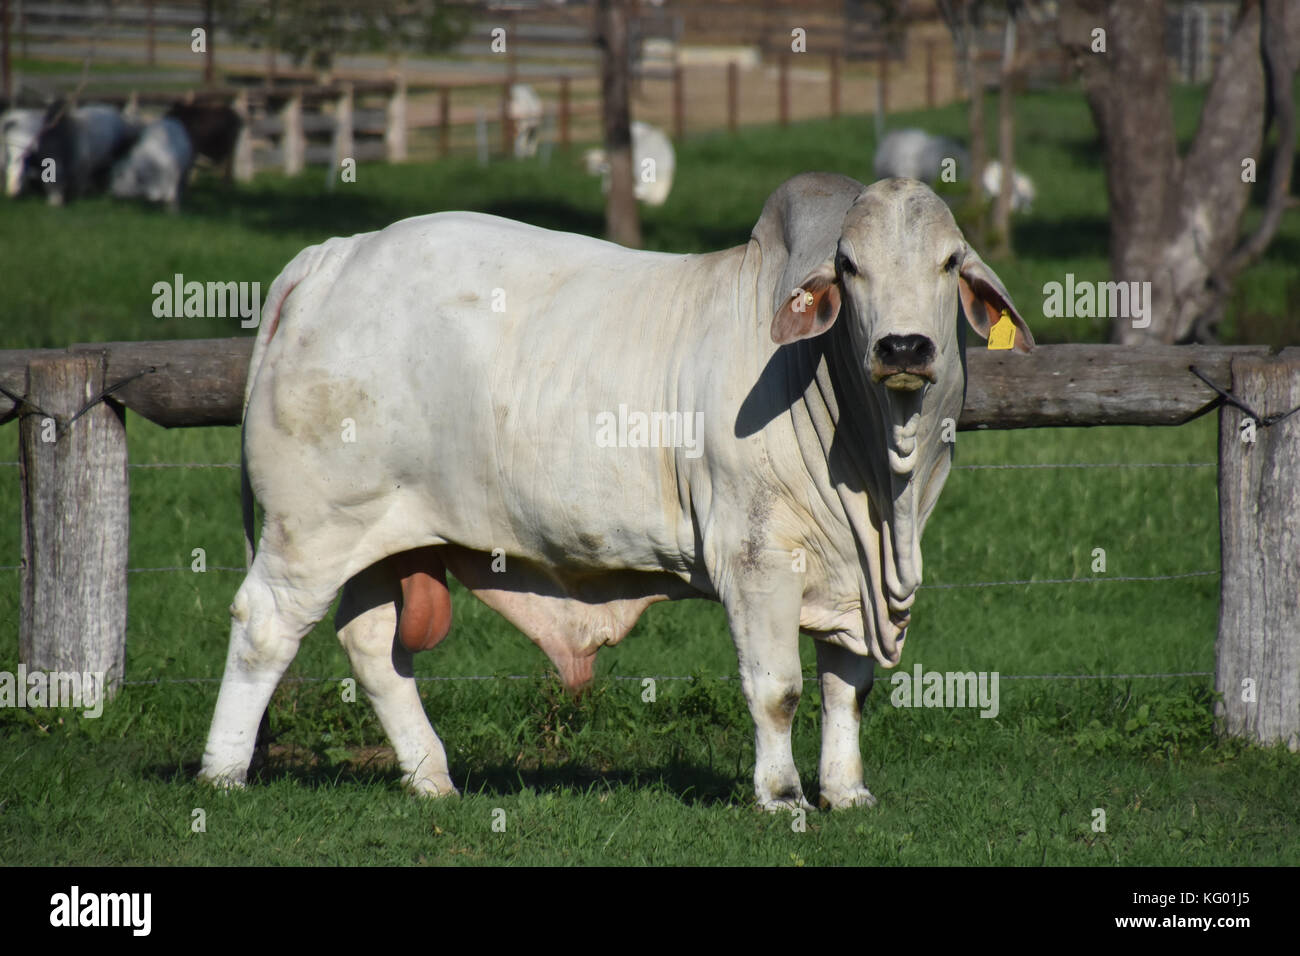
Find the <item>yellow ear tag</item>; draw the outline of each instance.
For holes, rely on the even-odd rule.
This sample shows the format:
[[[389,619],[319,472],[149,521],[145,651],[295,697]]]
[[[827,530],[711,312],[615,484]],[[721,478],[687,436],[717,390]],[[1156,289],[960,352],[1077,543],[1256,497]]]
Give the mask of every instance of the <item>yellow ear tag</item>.
[[[990,329],[987,341],[987,349],[992,350],[1006,350],[1013,349],[1015,344],[1016,328],[1010,317],[1008,309],[1003,309],[999,319]]]

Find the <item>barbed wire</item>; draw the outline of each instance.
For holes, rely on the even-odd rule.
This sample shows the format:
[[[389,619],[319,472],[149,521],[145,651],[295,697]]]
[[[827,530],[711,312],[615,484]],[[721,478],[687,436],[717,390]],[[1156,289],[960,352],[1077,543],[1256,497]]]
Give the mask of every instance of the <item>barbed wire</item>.
[[[1109,462],[1105,463],[1055,463],[1033,464],[990,464],[954,465],[953,470],[1019,470],[1042,469],[1077,469],[1100,468],[1192,468],[1215,467],[1218,462],[1162,463],[1140,463]]]
[[[954,465],[953,470],[1026,470],[1059,469],[1123,468],[1196,468],[1215,467],[1218,462],[1192,462],[1172,463],[1150,462],[1101,462],[1097,463],[1047,463]],[[237,469],[241,466],[237,462],[182,462],[178,463],[128,463],[128,468],[149,469],[177,468],[184,469],[209,468]],[[20,463],[16,461],[1,461],[0,466],[17,467]]]
[[[192,567],[182,566],[176,566],[174,567],[134,568],[127,568],[128,573],[147,573],[162,572],[191,571],[196,574],[211,571],[236,572],[246,573],[248,568],[240,566],[208,566],[203,572],[197,571],[193,571]]]
[[[1118,680],[1214,677],[1213,672],[1179,672],[1132,674],[1087,674],[999,675],[999,680]],[[557,679],[556,675],[509,675],[471,675],[421,676],[413,678],[417,683],[501,680],[526,681],[546,681]],[[597,679],[642,682],[646,680],[694,682],[698,680],[740,681],[739,675],[696,676],[686,675],[608,675]],[[198,678],[160,678],[145,680],[124,681],[118,686],[131,687],[170,685],[221,684],[221,677]],[[309,684],[340,683],[353,677],[307,677],[284,677],[280,683]],[[804,683],[819,681],[817,676],[803,676]],[[962,671],[954,673],[974,673],[974,671]]]
[[[1167,581],[1218,575],[1222,572],[1218,570],[1206,570],[1160,575],[1138,576],[1101,576],[1085,578],[1028,579],[982,582],[967,582],[920,585],[919,590],[934,590],[1033,585],[1061,585],[1083,583],[1123,583]],[[186,572],[198,574],[213,571],[246,573],[248,568],[240,566],[209,566],[202,573],[188,566],[146,568],[128,568],[127,573]],[[22,565],[0,566],[0,571],[16,571],[22,569]]]
[[[1099,576],[1087,578],[1034,579],[981,582],[974,582],[920,585],[918,589],[925,590],[952,589],[1044,584],[1109,583],[1166,581],[1222,574],[1219,570],[1185,572],[1162,575],[1140,576]]]

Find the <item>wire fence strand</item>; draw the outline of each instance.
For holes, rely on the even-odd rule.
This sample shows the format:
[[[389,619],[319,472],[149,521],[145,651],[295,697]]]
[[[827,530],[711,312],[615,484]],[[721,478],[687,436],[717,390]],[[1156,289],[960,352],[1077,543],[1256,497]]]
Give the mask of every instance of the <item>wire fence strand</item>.
[[[1198,672],[1175,672],[1132,674],[1083,674],[999,675],[999,680],[1118,680],[1194,678],[1213,677],[1213,671]],[[509,674],[505,675],[459,675],[414,677],[416,683],[505,680],[518,681],[546,681],[557,679],[556,675],[530,675]],[[642,682],[646,680],[693,682],[699,680],[740,681],[739,675],[696,676],[688,675],[607,675],[606,680]],[[170,685],[221,684],[221,677],[203,677],[199,678],[161,678],[142,680],[122,681],[120,687],[137,687]],[[315,677],[299,676],[283,678],[282,683],[305,684],[320,684],[339,683],[351,677]],[[819,681],[816,676],[803,676],[804,683]]]
[[[1047,463],[954,465],[953,470],[1032,470],[1055,469],[1134,468],[1198,468],[1215,467],[1217,462],[1102,462],[1098,463]],[[178,463],[129,463],[128,468],[147,469],[197,469],[204,468],[239,469],[239,462],[182,462]],[[0,467],[17,467],[20,463],[16,461],[0,461]]]
[[[1085,578],[1023,579],[998,581],[921,584],[918,590],[939,590],[998,587],[1005,586],[1091,584],[1102,583],[1137,583],[1167,581],[1219,575],[1220,570],[1204,570],[1161,575],[1137,576],[1100,576]],[[242,566],[208,566],[204,572],[194,571],[190,566],[167,566],[169,567],[127,568],[128,573],[189,572],[197,574],[215,571],[246,573],[248,569]],[[0,571],[18,571],[22,569],[22,565],[0,566]]]

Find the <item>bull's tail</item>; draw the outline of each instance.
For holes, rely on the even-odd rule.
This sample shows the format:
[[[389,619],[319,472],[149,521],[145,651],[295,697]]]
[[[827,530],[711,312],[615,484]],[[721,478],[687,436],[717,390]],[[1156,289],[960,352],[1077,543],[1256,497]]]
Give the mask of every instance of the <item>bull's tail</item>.
[[[269,345],[277,330],[286,301],[295,287],[316,269],[328,247],[337,240],[305,248],[285,267],[272,283],[268,291],[254,344],[246,381],[242,417],[246,417],[249,401]],[[247,565],[251,566],[255,553],[254,524],[254,497],[247,465],[246,445],[241,435],[240,469],[241,483],[241,501]]]

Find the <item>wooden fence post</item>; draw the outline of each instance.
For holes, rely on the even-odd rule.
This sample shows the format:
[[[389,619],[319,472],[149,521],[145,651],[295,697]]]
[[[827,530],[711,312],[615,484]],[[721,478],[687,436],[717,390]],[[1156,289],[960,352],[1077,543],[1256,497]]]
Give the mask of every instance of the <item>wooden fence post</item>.
[[[778,98],[778,119],[781,126],[788,126],[790,118],[789,55],[782,52],[779,59],[778,78],[779,93]]]
[[[215,83],[215,41],[214,0],[204,0],[204,39],[206,52],[204,60],[204,85],[211,88]]]
[[[508,80],[502,85],[502,95],[500,112],[503,152],[508,157],[514,155],[514,124],[510,109],[511,103],[511,91],[512,83]]]
[[[841,92],[840,55],[837,51],[830,54],[830,114],[832,118],[839,117],[841,110]]]
[[[1215,689],[1224,695],[1217,711],[1228,734],[1266,744],[1282,741],[1293,751],[1300,749],[1300,534],[1300,412],[1267,428],[1236,407],[1225,405],[1220,409],[1219,474],[1221,553],[1220,612],[1216,654]],[[1291,348],[1274,357],[1237,357],[1231,362],[1231,386],[1234,397],[1263,415],[1281,414],[1300,405],[1300,349]]]
[[[735,134],[738,124],[739,100],[739,92],[738,63],[733,60],[727,63],[727,123],[729,132]]]
[[[882,55],[878,62],[877,107],[881,120],[888,114],[888,107],[889,65],[887,55]]]
[[[281,112],[282,129],[281,136],[281,149],[284,172],[288,175],[295,175],[301,172],[305,164],[305,135],[303,127],[303,101],[300,93],[294,93],[287,100]]]
[[[450,141],[450,89],[444,86],[439,92],[439,123],[438,154],[439,158],[444,158],[449,155]]]
[[[408,158],[407,141],[407,83],[404,75],[398,77],[386,105],[385,145],[387,162],[402,162]]]
[[[31,359],[28,368],[27,397],[33,407],[21,418],[19,430],[20,475],[22,484],[20,659],[31,670],[103,674],[104,690],[110,699],[123,678],[127,616],[127,553],[129,506],[124,408],[104,400],[93,405],[70,424],[69,420],[104,389],[105,353],[83,352]]]
[[[334,128],[332,140],[333,164],[330,181],[334,183],[339,175],[342,161],[347,158],[354,158],[354,97],[352,83],[343,83],[335,105]]]
[[[566,75],[560,77],[558,117],[560,147],[564,150],[568,150],[571,144],[570,131],[570,77]]]
[[[684,138],[684,71],[680,65],[675,65],[673,71],[673,116],[674,138],[677,142]]]
[[[242,122],[234,152],[232,174],[234,179],[239,182],[248,182],[253,179],[255,170],[252,140],[251,115],[247,90],[241,90],[234,98],[232,108],[240,117]]]
[[[10,17],[9,6],[7,2],[0,2],[0,101],[3,101],[5,107],[12,105],[12,99],[14,92],[12,85]]]
[[[926,100],[927,108],[934,109],[936,101],[935,50],[935,40],[927,40],[925,44],[926,82]]]
[[[155,33],[156,21],[155,0],[148,0],[147,5],[147,55],[146,62],[149,67],[154,67],[156,64],[156,50]]]

